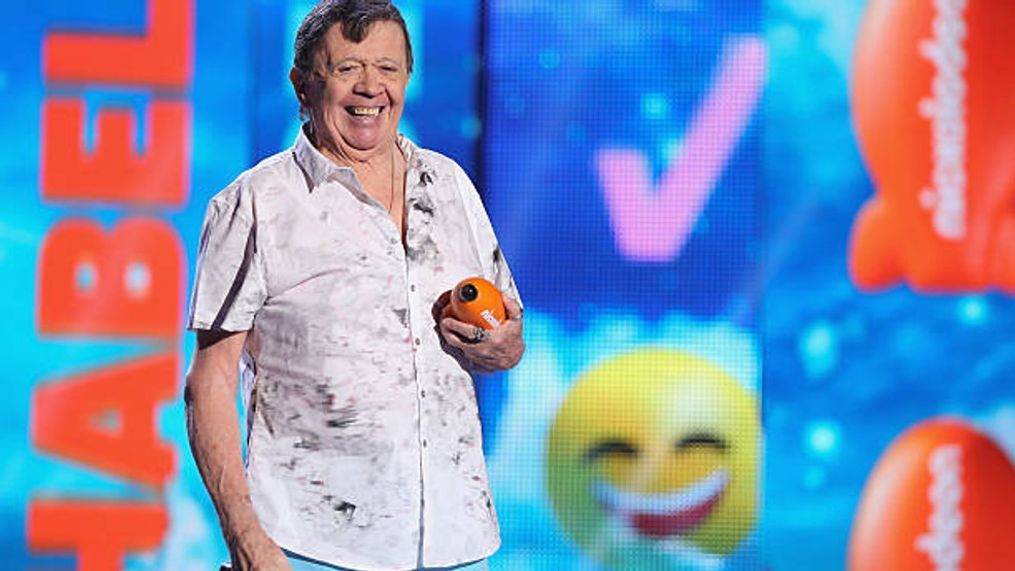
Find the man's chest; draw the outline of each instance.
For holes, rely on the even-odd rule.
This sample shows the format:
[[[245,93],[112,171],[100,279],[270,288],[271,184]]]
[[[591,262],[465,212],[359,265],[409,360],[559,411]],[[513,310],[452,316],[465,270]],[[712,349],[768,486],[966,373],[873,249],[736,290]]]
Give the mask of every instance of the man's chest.
[[[394,314],[401,320],[407,317],[419,318],[429,313],[438,297],[466,277],[483,274],[479,250],[462,204],[454,198],[454,193],[423,193],[411,188],[405,203],[405,238],[386,210],[358,199],[348,192],[323,189],[309,200],[274,209],[258,228],[257,242],[268,295],[268,304],[282,303],[313,320],[315,312],[329,312],[337,308],[351,309],[363,315],[380,311],[385,317]]]

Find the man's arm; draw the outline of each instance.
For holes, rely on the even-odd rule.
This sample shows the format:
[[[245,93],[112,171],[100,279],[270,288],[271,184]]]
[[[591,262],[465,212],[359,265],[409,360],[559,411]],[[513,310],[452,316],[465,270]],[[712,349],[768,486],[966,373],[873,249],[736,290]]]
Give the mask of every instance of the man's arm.
[[[196,352],[186,379],[185,396],[188,432],[192,453],[205,485],[218,514],[223,535],[229,549],[234,568],[238,571],[290,571],[290,566],[283,552],[264,532],[252,507],[242,461],[239,422],[235,404],[238,387],[237,367],[247,334],[226,332],[198,331]]]

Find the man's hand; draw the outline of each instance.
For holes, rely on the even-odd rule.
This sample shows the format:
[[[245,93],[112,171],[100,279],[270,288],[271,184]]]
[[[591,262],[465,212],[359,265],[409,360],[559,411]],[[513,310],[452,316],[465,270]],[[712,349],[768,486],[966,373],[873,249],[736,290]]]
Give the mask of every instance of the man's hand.
[[[259,526],[255,526],[244,532],[239,533],[227,539],[232,562],[232,571],[291,571],[291,567],[284,553],[263,531]]]
[[[470,366],[471,371],[487,373],[513,368],[520,361],[525,349],[522,333],[522,308],[518,302],[503,296],[507,320],[490,331],[458,320],[450,315],[450,292],[445,292],[437,302],[439,309],[439,331],[446,344],[458,350]]]

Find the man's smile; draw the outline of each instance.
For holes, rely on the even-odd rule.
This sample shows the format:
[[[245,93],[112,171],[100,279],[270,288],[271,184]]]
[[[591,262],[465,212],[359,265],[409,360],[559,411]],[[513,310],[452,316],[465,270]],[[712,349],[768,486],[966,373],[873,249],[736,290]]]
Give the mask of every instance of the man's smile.
[[[355,117],[374,117],[379,115],[385,108],[382,106],[348,106],[344,108],[351,115]]]

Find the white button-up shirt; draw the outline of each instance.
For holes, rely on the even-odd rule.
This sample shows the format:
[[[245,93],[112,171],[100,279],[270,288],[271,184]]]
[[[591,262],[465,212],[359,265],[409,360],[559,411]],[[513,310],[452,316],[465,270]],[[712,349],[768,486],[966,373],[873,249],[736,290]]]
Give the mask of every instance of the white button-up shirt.
[[[202,234],[188,327],[248,332],[244,358],[249,393],[246,471],[253,506],[267,533],[284,549],[338,566],[380,571],[451,566],[487,557],[498,548],[500,540],[483,457],[477,404],[470,374],[442,348],[432,309],[438,296],[466,277],[483,275],[510,297],[519,297],[481,201],[464,171],[452,160],[399,137],[399,146],[407,159],[405,246],[387,210],[363,190],[351,168],[338,166],[319,153],[301,132],[292,148],[269,158],[245,173],[210,201]]]

